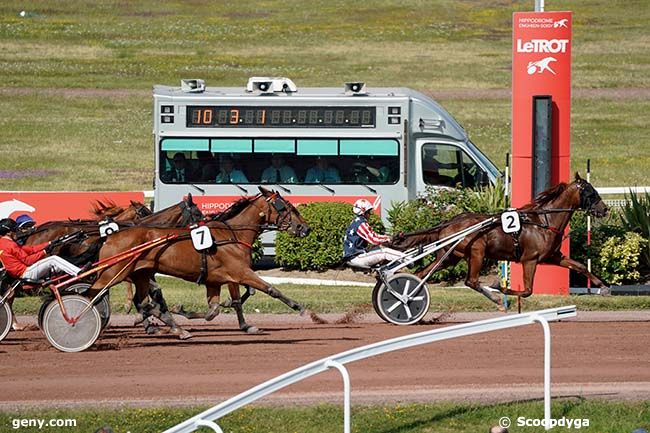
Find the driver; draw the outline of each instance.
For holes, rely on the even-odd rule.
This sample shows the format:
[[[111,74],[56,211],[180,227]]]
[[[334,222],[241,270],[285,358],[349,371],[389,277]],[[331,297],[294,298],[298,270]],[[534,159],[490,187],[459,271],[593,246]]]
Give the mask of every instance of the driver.
[[[11,218],[0,219],[0,258],[9,276],[16,278],[20,278],[36,280],[48,277],[52,272],[59,273],[63,272],[73,276],[77,275],[82,269],[55,255],[46,257],[52,243],[48,242],[31,246],[21,246],[15,241],[18,224]]]
[[[377,234],[368,223],[368,219],[373,210],[373,206],[367,199],[358,199],[354,204],[353,211],[356,216],[346,231],[343,243],[344,257],[344,261],[353,266],[362,267],[369,267],[385,261],[391,261],[399,258],[404,255],[400,252],[380,245],[391,240],[389,236]],[[378,246],[378,248],[367,249],[371,246]]]

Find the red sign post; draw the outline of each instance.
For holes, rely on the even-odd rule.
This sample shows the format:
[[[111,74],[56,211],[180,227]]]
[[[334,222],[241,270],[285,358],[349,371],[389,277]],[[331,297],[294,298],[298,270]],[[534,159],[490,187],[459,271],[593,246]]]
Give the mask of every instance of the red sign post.
[[[571,92],[571,36],[572,12],[529,12],[513,14],[512,111],[512,205],[517,208],[533,200],[534,159],[533,126],[533,97],[550,96],[552,101],[552,124],[550,156],[550,185],[570,181],[570,114]],[[559,267],[542,265],[537,268],[534,286],[534,293],[569,294],[569,270]],[[524,290],[521,265],[512,264],[511,285],[514,290]],[[568,256],[569,242],[564,240],[561,251]]]

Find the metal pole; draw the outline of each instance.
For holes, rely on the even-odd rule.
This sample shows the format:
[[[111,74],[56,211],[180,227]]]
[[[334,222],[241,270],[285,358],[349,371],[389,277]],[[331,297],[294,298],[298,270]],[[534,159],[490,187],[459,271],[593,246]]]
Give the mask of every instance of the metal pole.
[[[587,270],[591,273],[592,268],[591,261],[591,215],[587,212]],[[590,166],[590,158],[587,161],[587,182],[590,183],[590,173],[591,175]],[[587,289],[588,294],[591,294],[591,280],[587,278]]]
[[[340,373],[343,379],[344,389],[344,433],[351,433],[351,415],[350,392],[350,379],[347,370],[344,365],[336,361],[332,360],[327,360],[325,366],[329,368],[333,368],[337,369]]]
[[[550,430],[551,426],[551,380],[551,346],[550,327],[547,320],[542,317],[537,316],[532,319],[540,323],[544,332],[544,408],[545,430]]]
[[[544,0],[535,0],[535,12],[544,12]]]

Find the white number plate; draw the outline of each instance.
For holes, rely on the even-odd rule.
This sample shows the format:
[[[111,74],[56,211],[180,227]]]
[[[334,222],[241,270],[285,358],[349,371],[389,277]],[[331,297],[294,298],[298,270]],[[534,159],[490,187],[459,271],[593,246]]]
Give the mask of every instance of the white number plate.
[[[213,245],[213,240],[208,226],[201,226],[194,229],[190,232],[193,245],[195,249],[199,251],[203,250],[208,249]]]
[[[100,236],[101,238],[106,237],[118,231],[119,231],[119,227],[117,223],[113,222],[109,222],[109,223],[100,224],[99,228]]]
[[[501,214],[501,218],[502,228],[505,233],[515,233],[521,230],[521,226],[518,212],[513,210],[514,211],[506,211]]]

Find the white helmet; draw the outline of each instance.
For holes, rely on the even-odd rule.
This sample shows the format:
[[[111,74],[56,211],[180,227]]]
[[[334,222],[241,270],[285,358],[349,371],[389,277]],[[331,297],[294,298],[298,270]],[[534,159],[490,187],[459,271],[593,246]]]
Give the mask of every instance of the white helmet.
[[[354,214],[358,215],[362,215],[366,213],[368,211],[373,209],[373,205],[368,200],[364,199],[359,199],[354,203],[353,208],[353,210]]]

